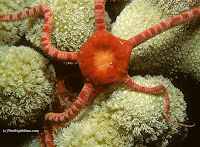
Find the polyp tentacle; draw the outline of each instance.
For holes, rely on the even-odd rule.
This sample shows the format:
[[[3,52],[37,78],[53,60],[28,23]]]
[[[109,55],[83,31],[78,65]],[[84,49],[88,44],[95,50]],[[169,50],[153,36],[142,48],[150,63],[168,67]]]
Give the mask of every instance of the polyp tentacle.
[[[151,87],[151,88],[140,86],[133,82],[129,76],[127,75],[128,76],[123,79],[124,84],[128,86],[134,90],[145,93],[154,93],[162,90],[165,97],[165,104],[164,115],[167,120],[172,123],[175,124],[182,126],[188,127],[192,127],[195,125],[187,125],[182,123],[176,122],[170,119],[168,115],[169,106],[170,106],[168,94],[166,89],[163,85],[159,85],[155,87]]]
[[[78,57],[77,54],[77,52],[68,52],[58,51],[51,43],[51,32],[53,24],[53,14],[51,10],[48,6],[41,5],[25,11],[15,14],[4,15],[0,15],[0,20],[5,21],[12,21],[26,19],[26,18],[42,14],[44,14],[45,19],[44,20],[44,25],[42,31],[41,38],[41,42],[43,49],[47,55],[48,54],[51,57],[58,60],[67,61],[76,61]]]
[[[198,17],[199,15],[200,17],[200,8],[198,8],[187,12],[173,17],[154,26],[144,31],[133,37],[128,40],[130,44],[134,47],[135,47],[140,44],[153,37],[157,35],[158,34],[162,33],[162,32],[178,25],[182,24]]]

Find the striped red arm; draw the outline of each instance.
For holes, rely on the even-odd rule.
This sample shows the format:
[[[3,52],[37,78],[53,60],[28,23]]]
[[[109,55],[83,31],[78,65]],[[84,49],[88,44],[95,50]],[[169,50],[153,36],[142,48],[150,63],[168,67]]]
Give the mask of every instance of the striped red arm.
[[[74,103],[72,107],[65,112],[61,113],[47,113],[45,116],[45,120],[56,121],[56,122],[69,121],[71,120],[79,114],[80,112],[91,99],[89,99],[91,92],[92,94],[93,88],[92,84],[88,83],[85,83],[85,84],[77,99]]]
[[[95,0],[95,22],[96,28],[97,30],[101,30],[106,29],[105,24],[105,4],[104,0]]]
[[[161,33],[166,30],[174,27],[196,18],[200,16],[200,8],[198,8],[187,12],[173,17],[154,26],[144,31],[133,37],[128,40],[133,47],[135,47],[140,44],[153,37]]]
[[[44,136],[45,144],[46,145],[42,144],[44,146],[51,147],[55,147],[53,141],[53,136],[51,132],[51,130],[50,130],[46,127],[44,127]]]
[[[163,91],[163,93],[165,97],[165,104],[164,115],[167,120],[172,123],[175,124],[182,126],[188,127],[192,127],[195,125],[187,125],[182,123],[176,122],[170,119],[168,115],[168,112],[170,104],[168,94],[166,89],[163,85],[159,85],[155,87],[149,88],[137,85],[138,84],[134,83],[130,77],[131,76],[127,76],[122,80],[124,80],[123,83],[128,86],[134,90],[145,93],[151,93],[149,94],[154,93],[159,91]]]
[[[25,19],[29,17],[30,17],[41,14],[44,12],[42,11],[44,6],[38,6],[33,8],[32,8],[23,12],[22,12],[15,14],[10,14],[0,15],[0,20],[3,21],[13,21]]]
[[[76,61],[78,56],[77,57],[78,53],[76,52],[68,52],[58,51],[51,43],[51,32],[53,24],[53,14],[51,10],[48,6],[42,5],[41,5],[25,11],[16,14],[0,15],[0,20],[3,21],[13,21],[25,19],[29,17],[30,17],[43,14],[45,18],[41,36],[41,42],[43,49],[46,54],[52,58],[63,61]]]

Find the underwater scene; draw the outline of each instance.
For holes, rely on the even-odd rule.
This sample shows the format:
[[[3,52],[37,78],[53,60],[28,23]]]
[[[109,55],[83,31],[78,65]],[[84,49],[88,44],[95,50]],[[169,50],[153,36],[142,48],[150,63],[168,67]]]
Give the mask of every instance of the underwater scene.
[[[200,119],[200,96],[199,92],[200,88],[200,0],[194,0],[62,0],[0,0],[0,134],[0,147],[190,147],[199,145]]]

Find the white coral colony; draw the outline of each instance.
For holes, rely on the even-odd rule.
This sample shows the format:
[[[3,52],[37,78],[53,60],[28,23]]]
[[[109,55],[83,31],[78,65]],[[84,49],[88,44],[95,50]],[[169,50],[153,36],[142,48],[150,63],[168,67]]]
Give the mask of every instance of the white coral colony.
[[[132,52],[130,60],[130,64],[129,68],[132,70],[158,72],[162,73],[165,72],[173,74],[182,73],[191,75],[200,81],[200,29],[200,18],[187,24],[178,26],[160,34],[136,47]],[[188,1],[176,0],[171,1],[165,0],[152,0],[148,1],[144,0],[133,0],[121,13],[117,18],[115,23],[112,26],[112,34],[124,39],[130,38],[131,36],[135,35],[152,26],[166,19],[199,6],[199,0],[192,0]]]
[[[52,102],[54,98],[54,94],[56,90],[55,82],[55,72],[53,66],[48,63],[50,62],[37,52],[30,48],[25,46],[13,47],[4,46],[0,48],[0,122],[9,126],[22,126],[30,124],[36,121],[36,120],[43,112]]]
[[[20,40],[21,36],[23,36],[26,31],[31,27],[31,24],[30,19],[26,19],[26,20],[14,22],[4,22],[0,21],[0,45],[13,45]],[[31,3],[35,1],[36,0],[11,0],[13,1],[7,0],[1,0],[0,3],[0,14],[16,13],[22,11],[26,10],[26,9],[30,8]]]
[[[77,146],[86,147],[91,146],[100,147],[107,146],[105,147],[122,146],[126,147],[139,146],[137,147],[150,145],[157,146],[167,146],[174,136],[179,136],[179,139],[183,138],[187,131],[187,127],[181,128],[181,127],[168,122],[163,115],[164,103],[164,98],[161,92],[151,95],[133,91],[122,84],[116,83],[111,86],[106,90],[98,95],[94,100],[94,101],[86,110],[81,113],[79,117],[68,126],[60,131],[55,137],[54,142],[56,146],[64,147],[65,146]],[[161,76],[154,76],[156,77],[146,76],[144,77],[136,76],[132,77],[133,81],[140,85],[147,87],[155,86],[162,83],[167,89],[170,101],[170,105],[169,116],[175,120],[183,122],[187,120],[186,109],[186,102],[184,101],[184,97],[181,91],[173,86],[173,84],[167,79]]]
[[[54,18],[54,23],[52,33],[52,42],[56,47],[57,49],[65,51],[77,51],[82,47],[95,31],[95,27],[94,22],[95,24],[94,7],[94,0],[46,0],[40,1],[42,0],[36,0],[31,7],[34,7],[43,4],[43,5],[47,5],[50,7],[53,12]],[[43,19],[39,18],[36,18],[38,19],[33,21],[33,28],[29,29],[26,35],[27,40],[29,40],[36,46],[41,46],[41,40],[40,38],[41,34],[41,30],[43,26]],[[110,27],[110,21],[111,21],[107,13],[106,14],[106,24],[109,29]]]

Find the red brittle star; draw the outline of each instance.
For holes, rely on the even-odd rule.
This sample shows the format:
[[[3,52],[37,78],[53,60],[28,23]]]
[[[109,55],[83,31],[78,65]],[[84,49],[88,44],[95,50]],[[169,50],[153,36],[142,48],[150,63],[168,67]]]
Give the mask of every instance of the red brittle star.
[[[151,38],[161,33],[166,30],[196,18],[200,16],[200,8],[192,10],[187,12],[171,18],[152,27],[127,40],[124,40],[114,36],[107,31],[105,25],[105,20],[104,16],[105,8],[104,10],[105,4],[104,0],[95,0],[95,19],[96,31],[80,50],[81,51],[75,52],[66,52],[60,51],[53,47],[51,43],[51,33],[53,22],[53,14],[50,8],[44,5],[38,6],[21,13],[16,14],[4,15],[0,15],[0,20],[5,21],[11,21],[24,19],[33,16],[43,14],[45,18],[41,36],[41,42],[43,49],[46,54],[52,58],[62,61],[69,61],[73,62],[77,61],[79,65],[82,74],[85,79],[84,85],[81,91],[73,105],[66,111],[62,113],[53,113],[53,112],[45,114],[45,120],[48,120],[58,122],[69,121],[79,114],[82,109],[86,107],[89,102],[94,96],[89,96],[97,89],[113,83],[115,82],[119,82],[123,83],[134,90],[145,93],[154,93],[158,91],[163,91],[165,98],[165,104],[164,115],[167,120],[172,123],[182,126],[188,127],[192,127],[194,125],[186,125],[182,123],[176,122],[172,120],[168,117],[169,101],[168,93],[166,89],[163,85],[159,85],[155,87],[150,88],[144,87],[138,85],[133,82],[128,74],[127,70],[129,62],[131,52],[133,48]]]

